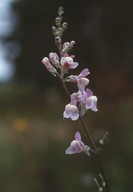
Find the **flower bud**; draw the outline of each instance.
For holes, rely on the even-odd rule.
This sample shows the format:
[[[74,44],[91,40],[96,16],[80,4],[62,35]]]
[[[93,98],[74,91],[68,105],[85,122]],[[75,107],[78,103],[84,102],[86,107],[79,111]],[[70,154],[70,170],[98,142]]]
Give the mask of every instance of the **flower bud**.
[[[58,15],[61,16],[63,15],[64,11],[63,7],[59,7],[58,11]]]
[[[53,65],[55,65],[55,67],[59,67],[59,58],[57,54],[56,53],[52,53],[52,51],[49,55],[50,60]]]
[[[52,26],[52,30],[54,35],[56,35],[56,27],[54,26]]]
[[[65,31],[67,29],[68,25],[65,21],[62,25],[62,27]]]
[[[58,35],[56,38],[55,36],[55,44],[58,45],[61,43],[61,39]]]
[[[70,41],[72,42],[65,42],[63,45],[63,53],[67,53],[70,52],[73,47],[75,43],[75,41]]]
[[[48,72],[49,71],[52,75],[56,76],[57,71],[51,64],[48,58],[46,57],[44,57],[42,61],[42,62],[46,68]]]
[[[56,25],[59,26],[60,26],[62,19],[62,17],[56,17],[55,22]]]
[[[76,44],[75,41],[71,41],[69,47],[69,49],[72,49],[75,44]]]
[[[63,45],[63,49],[65,50],[69,48],[70,43],[69,42],[65,42]]]

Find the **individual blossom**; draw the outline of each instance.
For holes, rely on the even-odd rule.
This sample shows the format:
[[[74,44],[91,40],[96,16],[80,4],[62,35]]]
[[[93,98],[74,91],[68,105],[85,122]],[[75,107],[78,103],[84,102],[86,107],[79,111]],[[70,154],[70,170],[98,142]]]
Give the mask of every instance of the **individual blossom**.
[[[97,97],[93,95],[93,92],[89,89],[88,88],[84,91],[80,91],[80,89],[77,94],[77,100],[79,103],[79,107],[81,111],[80,115],[83,116],[86,111],[86,110],[91,109],[91,110],[96,112],[97,110],[98,112],[97,105]]]
[[[86,89],[86,96],[85,103],[86,109],[91,109],[91,110],[96,112],[97,110],[98,112],[97,105],[97,97],[93,95],[93,93],[90,89]]]
[[[86,145],[82,142],[80,133],[78,132],[76,132],[75,135],[75,139],[71,142],[70,146],[66,149],[65,153],[68,154],[75,154],[83,152],[88,155],[90,156],[90,152],[88,151],[90,151],[90,147]]]
[[[97,97],[96,96],[92,96],[90,97],[84,102],[80,102],[79,105],[80,112],[80,116],[83,116],[86,112],[86,111],[90,109],[91,110],[95,112],[97,112],[98,111],[97,106]]]
[[[72,82],[77,83],[79,79],[86,78],[88,74],[90,74],[89,70],[90,69],[86,68],[84,69],[83,69],[79,75],[71,75],[66,78],[67,83],[68,82]]]
[[[97,97],[95,96],[93,96],[89,97],[86,101],[86,105],[85,103],[86,109],[90,109],[95,112],[97,112],[98,111],[97,106]]]
[[[71,57],[67,55],[62,57],[61,56],[61,61],[60,62],[61,66],[61,70],[62,74],[63,75],[68,72],[69,69],[75,69],[78,65],[78,63],[73,61],[73,57],[71,55]]]
[[[66,105],[65,110],[63,114],[64,118],[70,118],[74,121],[78,119],[79,117],[79,111],[76,105],[74,105],[70,103],[71,104],[68,104]]]
[[[76,75],[71,75],[65,79],[67,80],[65,81],[70,82],[77,83],[78,88],[81,92],[82,91],[85,89],[86,85],[88,85],[89,81],[89,79],[85,77],[89,74],[90,74],[89,70],[86,68],[83,70],[82,71],[78,76]]]
[[[46,57],[44,57],[42,61],[42,62],[46,68],[48,72],[49,72],[53,75],[56,76],[57,71],[51,64],[48,58]]]
[[[74,121],[78,119],[79,117],[79,111],[77,106],[76,105],[76,101],[74,96],[72,94],[71,97],[71,102],[65,106],[65,110],[63,114],[63,117],[66,118],[70,118]]]
[[[89,70],[90,69],[86,68],[81,71],[81,72],[78,76],[78,78],[81,78],[85,77],[89,74],[90,74]]]
[[[77,86],[80,91],[83,92],[84,91],[86,86],[88,85],[89,81],[89,79],[85,78],[79,78],[77,82]]]

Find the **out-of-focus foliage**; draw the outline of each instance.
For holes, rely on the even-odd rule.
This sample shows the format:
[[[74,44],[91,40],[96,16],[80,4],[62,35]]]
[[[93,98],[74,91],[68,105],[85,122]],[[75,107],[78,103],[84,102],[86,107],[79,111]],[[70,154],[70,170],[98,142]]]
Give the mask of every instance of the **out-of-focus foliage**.
[[[108,176],[111,189],[114,192],[131,192],[133,187],[132,182],[133,142],[132,143],[133,131],[133,91],[132,87],[133,83],[132,73],[133,65],[132,66],[133,57],[132,53],[133,47],[133,29],[132,22],[133,18],[132,7],[132,2],[118,1],[97,1],[91,0],[73,1],[27,0],[21,0],[14,3],[13,8],[18,14],[19,18],[18,26],[10,38],[5,41],[16,41],[20,44],[21,50],[20,54],[16,59],[16,74],[13,81],[6,84],[0,84],[0,191],[5,192],[19,192],[23,191],[28,192],[58,192],[62,191],[66,192],[77,191],[97,191],[95,184],[94,186],[93,178],[97,173],[97,168],[95,159],[92,155],[89,160],[84,154],[71,156],[65,156],[65,150],[70,142],[73,138],[73,134],[77,131],[83,132],[79,122],[72,123],[68,120],[63,120],[62,115],[65,104],[68,103],[67,98],[63,92],[59,81],[50,76],[41,63],[42,58],[47,55],[52,51],[56,51],[52,34],[51,27],[53,25],[57,10],[60,5],[64,6],[65,14],[65,20],[69,25],[68,29],[64,36],[64,41],[76,40],[76,45],[73,51],[76,56],[76,61],[80,63],[79,71],[85,67],[90,68],[90,87],[98,97],[98,113],[86,113],[85,120],[97,144],[107,130],[109,131],[102,152],[102,156],[106,172]],[[86,144],[88,142],[86,136],[82,133],[82,137]]]

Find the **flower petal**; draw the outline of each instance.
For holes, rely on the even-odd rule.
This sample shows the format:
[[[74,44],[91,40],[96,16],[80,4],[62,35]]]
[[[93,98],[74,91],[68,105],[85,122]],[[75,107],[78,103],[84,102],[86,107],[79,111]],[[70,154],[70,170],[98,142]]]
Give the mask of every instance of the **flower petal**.
[[[74,107],[71,115],[71,119],[74,121],[78,119],[79,117],[79,111],[77,107],[75,105],[76,108],[74,110]]]
[[[89,70],[90,69],[86,68],[83,70],[82,71],[79,75],[79,78],[85,77],[89,74],[90,74]]]
[[[70,145],[70,147],[66,149],[65,154],[75,154],[75,152],[71,147]]]
[[[75,121],[76,120],[78,119],[79,115],[79,111],[76,105],[71,104],[67,104],[65,108],[65,110],[63,114],[64,118],[70,118]]]
[[[81,136],[79,132],[76,132],[75,135],[75,140],[81,141]]]
[[[92,96],[88,98],[86,102],[86,108],[89,109],[90,109],[96,112],[98,110],[97,107],[97,97],[96,96]]]
[[[93,96],[93,92],[89,89],[88,88],[86,89],[87,97]]]
[[[63,114],[64,118],[69,118],[71,115],[71,104],[67,104],[65,107],[65,110]]]
[[[77,62],[73,62],[73,63],[69,65],[70,70],[71,69],[75,69],[78,65],[78,63]]]
[[[84,91],[86,86],[87,84],[88,86],[89,80],[86,78],[80,78],[78,81],[78,85],[77,85],[79,90],[82,91]]]

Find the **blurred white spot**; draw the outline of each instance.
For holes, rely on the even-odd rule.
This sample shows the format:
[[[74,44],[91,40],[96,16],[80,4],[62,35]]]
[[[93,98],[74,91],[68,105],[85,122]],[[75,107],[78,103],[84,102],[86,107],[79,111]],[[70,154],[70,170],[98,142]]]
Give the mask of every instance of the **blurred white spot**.
[[[92,186],[94,183],[93,177],[94,178],[92,174],[84,174],[86,173],[82,174],[80,179],[82,184],[85,186]]]
[[[18,18],[12,9],[12,3],[18,0],[0,0],[0,40],[1,38],[0,43],[0,81],[2,81],[2,82],[11,80],[15,72],[15,69],[14,60],[18,55],[20,51],[20,47],[17,43],[13,42],[8,43],[7,44],[6,39],[13,31],[15,26],[18,21]]]
[[[13,64],[10,63],[3,58],[3,61],[2,58],[0,58],[0,81],[7,81],[11,80],[14,74],[15,70]]]

